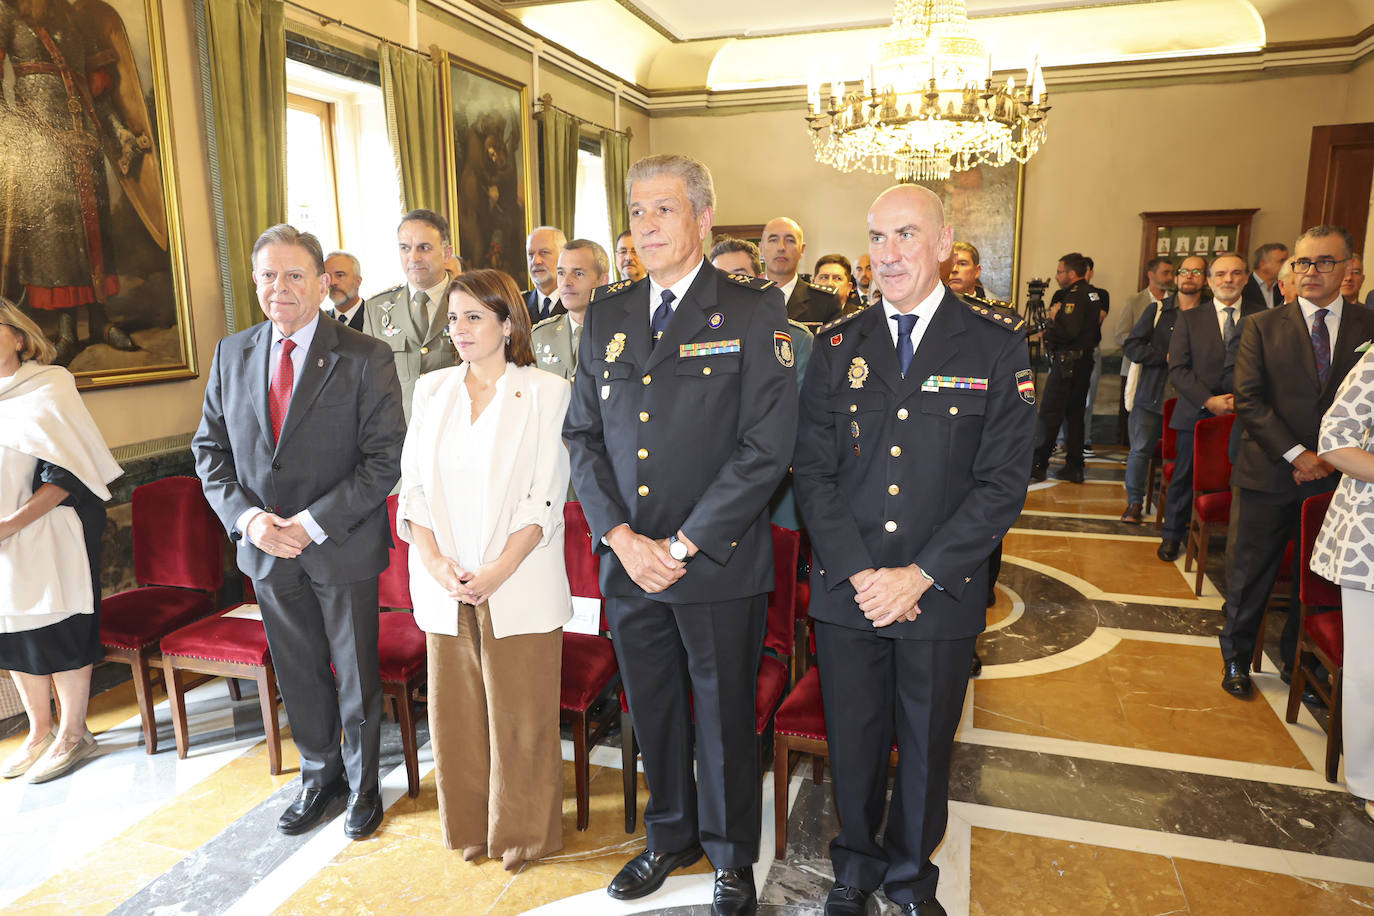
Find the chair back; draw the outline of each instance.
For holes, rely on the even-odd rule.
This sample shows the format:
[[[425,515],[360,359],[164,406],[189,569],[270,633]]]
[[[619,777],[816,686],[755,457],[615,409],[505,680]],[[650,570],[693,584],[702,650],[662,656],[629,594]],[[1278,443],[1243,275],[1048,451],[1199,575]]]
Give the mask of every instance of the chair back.
[[[197,478],[177,476],[165,478],[136,488],[132,498],[132,520],[135,578],[140,585],[170,586],[216,592],[223,583],[223,563],[224,532],[204,495],[200,482]]]
[[[1175,461],[1177,457],[1177,431],[1171,427],[1171,419],[1178,401],[1177,397],[1166,399],[1163,404],[1163,425],[1160,443],[1162,461]]]
[[[1235,413],[1222,416],[1210,417],[1201,420],[1196,424],[1193,448],[1193,490],[1197,493],[1209,493],[1229,490],[1232,465],[1228,453],[1228,449],[1232,428],[1236,418]]]
[[[409,545],[397,535],[397,517],[399,497],[394,494],[387,498],[387,508],[391,528],[392,544],[389,550],[389,563],[379,576],[379,605],[383,607],[413,609],[413,601],[410,595],[408,561]]]
[[[790,656],[793,650],[794,624],[796,611],[797,573],[800,548],[800,535],[797,531],[772,524],[771,529],[775,570],[775,589],[769,594],[765,640],[765,647],[773,649],[780,657]]]
[[[1310,497],[1302,503],[1300,524],[1301,550],[1299,561],[1299,598],[1302,605],[1313,607],[1340,607],[1342,602],[1340,588],[1335,584],[1311,571],[1310,563],[1315,543],[1333,494],[1328,492]]]
[[[600,558],[593,546],[591,531],[579,501],[565,502],[564,510],[565,532],[564,545],[566,570],[572,596],[599,599],[603,598],[599,585]]]

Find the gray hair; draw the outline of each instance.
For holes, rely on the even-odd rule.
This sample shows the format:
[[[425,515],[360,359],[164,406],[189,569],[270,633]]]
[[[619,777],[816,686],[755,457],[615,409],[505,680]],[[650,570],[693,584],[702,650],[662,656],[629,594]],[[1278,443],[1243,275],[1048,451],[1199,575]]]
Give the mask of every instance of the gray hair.
[[[711,173],[703,163],[689,156],[678,154],[664,154],[641,158],[631,165],[627,172],[625,182],[627,201],[631,196],[631,189],[636,182],[666,174],[681,180],[685,186],[693,217],[698,217],[704,210],[715,207],[715,195]]]
[[[603,247],[593,240],[577,238],[567,242],[563,247],[563,251],[592,250],[595,267],[599,275],[609,275],[611,266],[609,256]]]
[[[1352,257],[1354,253],[1354,240],[1349,231],[1343,226],[1326,224],[1313,227],[1308,229],[1301,234],[1295,242],[1293,251],[1303,240],[1339,236],[1344,243],[1346,259]]]
[[[561,247],[565,247],[567,243],[567,239],[564,231],[555,226],[543,225],[534,228],[530,233],[527,240],[542,231],[549,231],[554,233],[557,240],[557,244]]]
[[[1288,247],[1282,243],[1267,243],[1261,245],[1255,249],[1252,261],[1250,266],[1252,270],[1258,270],[1261,264],[1268,255],[1275,251],[1289,251]]]
[[[356,275],[361,276],[361,265],[359,259],[354,255],[349,252],[339,250],[331,252],[325,256],[325,261],[335,257],[343,257],[351,260]]]
[[[322,246],[318,239],[310,232],[301,232],[289,224],[284,223],[273,226],[263,232],[253,245],[251,257],[252,262],[256,265],[256,256],[265,246],[277,244],[302,247],[311,255],[319,275],[326,273]]]

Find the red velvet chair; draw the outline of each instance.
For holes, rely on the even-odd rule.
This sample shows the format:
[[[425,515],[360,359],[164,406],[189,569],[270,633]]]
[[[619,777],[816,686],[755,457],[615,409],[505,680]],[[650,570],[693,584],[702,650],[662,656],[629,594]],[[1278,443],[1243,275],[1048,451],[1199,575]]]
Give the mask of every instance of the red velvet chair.
[[[415,624],[409,587],[408,544],[396,536],[397,495],[391,495],[387,500],[393,543],[389,553],[389,565],[379,576],[379,606],[398,610],[379,614],[379,672],[386,709],[400,726],[410,798],[419,795],[418,745],[415,704],[426,701],[421,692],[427,678],[427,649],[425,633]]]
[[[1195,593],[1200,597],[1210,539],[1217,532],[1225,533],[1229,524],[1232,499],[1230,484],[1232,465],[1227,453],[1235,414],[1202,419],[1196,425],[1193,447],[1193,498],[1184,571],[1191,571],[1195,559],[1198,565],[1195,582]]]
[[[1163,424],[1160,443],[1161,462],[1159,466],[1160,480],[1156,501],[1156,525],[1162,527],[1167,491],[1173,475],[1174,466],[1177,456],[1177,431],[1171,428],[1170,424],[1177,402],[1177,398],[1168,398],[1163,404]],[[1153,491],[1153,469],[1150,475],[1150,490]]]
[[[1332,497],[1330,493],[1313,496],[1304,501],[1301,512],[1301,545],[1299,575],[1300,621],[1297,646],[1286,712],[1286,722],[1295,723],[1304,691],[1309,687],[1321,697],[1330,711],[1325,758],[1325,775],[1329,782],[1336,782],[1342,743],[1342,710],[1343,624],[1340,587],[1310,571],[1310,562],[1314,545]],[[1309,668],[1319,662],[1329,673],[1329,684],[1323,684]]]
[[[217,593],[223,583],[225,536],[219,522],[204,497],[199,480],[188,477],[171,477],[137,487],[132,498],[132,523],[135,578],[139,586],[103,599],[101,610],[101,637],[106,660],[130,665],[147,754],[157,751],[157,726],[153,709],[151,674],[158,662],[161,639],[188,623],[211,616],[217,610]]]
[[[609,732],[616,722],[616,694],[624,695],[618,684],[618,667],[613,644],[604,635],[564,632],[562,638],[562,659],[560,693],[560,723],[571,729],[573,742],[578,831],[589,827],[589,753]],[[591,532],[579,502],[573,501],[564,505],[564,543],[567,574],[572,595],[602,602],[600,629],[605,632],[604,602],[599,587],[599,558],[591,542]],[[626,791],[626,832],[633,832],[635,813],[633,798],[634,771],[632,758]],[[610,690],[614,692],[602,709],[593,714],[598,700]]]

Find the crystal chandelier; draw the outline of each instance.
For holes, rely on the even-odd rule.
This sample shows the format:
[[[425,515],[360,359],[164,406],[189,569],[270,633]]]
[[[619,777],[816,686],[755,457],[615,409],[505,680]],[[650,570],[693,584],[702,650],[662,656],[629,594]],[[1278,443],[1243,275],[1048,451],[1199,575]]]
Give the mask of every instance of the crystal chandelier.
[[[878,174],[894,174],[899,182],[945,180],[951,173],[983,165],[1002,166],[1014,160],[1024,164],[1044,143],[1049,106],[1038,61],[1031,67],[1026,84],[1019,88],[1011,77],[1001,86],[993,87],[991,58],[983,42],[969,28],[965,0],[896,0],[893,21],[861,87],[834,80],[827,105],[822,107],[822,85],[813,81],[808,88],[808,121],[817,160],[847,173],[860,168]]]

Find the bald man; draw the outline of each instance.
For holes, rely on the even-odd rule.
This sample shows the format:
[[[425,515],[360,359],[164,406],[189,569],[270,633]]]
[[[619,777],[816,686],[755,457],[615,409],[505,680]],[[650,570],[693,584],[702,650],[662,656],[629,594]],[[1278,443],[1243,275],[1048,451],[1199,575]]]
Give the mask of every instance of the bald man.
[[[760,247],[767,278],[781,289],[786,300],[788,318],[815,327],[819,324],[840,317],[842,304],[837,296],[825,288],[814,285],[798,275],[798,269],[806,248],[803,231],[796,221],[787,217],[776,217],[765,225]]]
[[[921,186],[899,185],[880,194],[867,214],[870,254],[883,302],[820,328],[802,390],[794,471],[796,496],[813,545],[811,605],[840,833],[830,845],[835,880],[824,913],[861,915],[878,887],[904,912],[934,916],[945,912],[936,899],[938,870],[930,858],[945,832],[950,758],[978,634],[984,630],[989,558],[1024,505],[1035,421],[1035,397],[1023,322],[1014,312],[963,301],[939,281],[939,264],[951,254],[953,239],[939,197]],[[883,818],[889,755],[895,738],[899,760],[883,840],[876,839]]]

